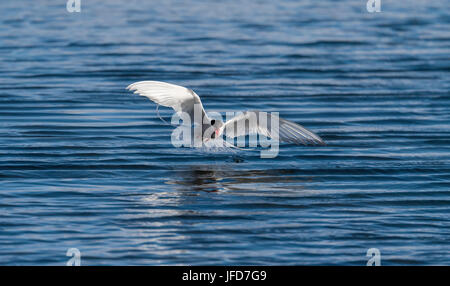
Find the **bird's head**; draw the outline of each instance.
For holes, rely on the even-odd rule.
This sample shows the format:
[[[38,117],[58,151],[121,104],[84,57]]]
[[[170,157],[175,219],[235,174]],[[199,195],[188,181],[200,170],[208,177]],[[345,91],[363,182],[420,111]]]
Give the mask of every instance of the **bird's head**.
[[[221,132],[221,128],[224,124],[223,121],[219,120],[212,119],[210,122],[210,124],[213,128],[214,127],[215,132],[211,134],[211,139],[214,139],[220,136]]]

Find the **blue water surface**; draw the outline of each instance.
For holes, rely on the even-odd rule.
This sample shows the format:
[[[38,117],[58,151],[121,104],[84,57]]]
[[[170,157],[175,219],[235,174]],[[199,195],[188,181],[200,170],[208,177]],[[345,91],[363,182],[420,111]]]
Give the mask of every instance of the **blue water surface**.
[[[450,11],[448,1],[405,1],[383,0],[381,13],[367,13],[365,0],[339,1],[250,1],[136,1],[81,1],[81,13],[67,13],[65,1],[0,1],[0,265],[66,265],[68,248],[79,248],[82,265],[250,265],[366,265],[368,248],[379,248],[382,265],[450,265]],[[207,111],[237,111],[251,109],[273,111],[318,133],[329,145],[322,147],[283,145],[275,159],[261,159],[256,151],[206,152],[171,146],[171,127],[163,124],[157,116],[154,103],[124,90],[128,84],[142,80],[159,80],[190,87],[200,95]],[[164,107],[160,114],[168,120],[172,112]]]

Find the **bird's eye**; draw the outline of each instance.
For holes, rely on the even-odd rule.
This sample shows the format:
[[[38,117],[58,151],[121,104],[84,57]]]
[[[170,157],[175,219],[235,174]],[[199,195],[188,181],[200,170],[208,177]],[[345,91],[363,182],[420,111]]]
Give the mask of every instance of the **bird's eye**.
[[[211,120],[211,125],[214,125],[215,124],[215,120],[213,120],[215,119]]]

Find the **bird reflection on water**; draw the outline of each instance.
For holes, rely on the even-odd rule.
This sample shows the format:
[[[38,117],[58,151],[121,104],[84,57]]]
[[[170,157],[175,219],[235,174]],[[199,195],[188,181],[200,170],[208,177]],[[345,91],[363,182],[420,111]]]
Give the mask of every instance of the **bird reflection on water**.
[[[228,163],[223,165],[193,165],[183,169],[174,170],[175,174],[172,178],[166,181],[166,184],[175,185],[177,190],[188,191],[219,192],[225,192],[232,191],[238,193],[253,191],[293,191],[304,190],[304,183],[314,180],[311,176],[305,176],[300,173],[300,170],[292,169],[280,169],[266,170],[268,169],[241,170],[235,167],[236,163]],[[235,157],[233,162],[242,162],[241,158]]]

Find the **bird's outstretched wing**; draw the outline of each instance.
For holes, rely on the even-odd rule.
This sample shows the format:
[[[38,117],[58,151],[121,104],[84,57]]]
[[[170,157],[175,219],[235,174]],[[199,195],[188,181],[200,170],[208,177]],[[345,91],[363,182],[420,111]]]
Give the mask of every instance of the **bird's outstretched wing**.
[[[173,108],[177,112],[183,112],[188,113],[193,123],[194,117],[194,106],[197,105],[202,112],[200,121],[206,114],[199,96],[192,90],[181,86],[157,81],[141,81],[132,84],[127,87],[127,89],[147,98],[160,105]]]
[[[257,111],[246,111],[227,121],[222,127],[222,131],[226,136],[231,138],[253,134],[261,134],[274,139],[278,139],[283,142],[306,145],[310,144],[317,145],[325,145],[325,143],[319,136],[300,125],[290,121],[281,118],[275,115],[269,113]],[[278,120],[278,124],[275,124],[276,120]]]

